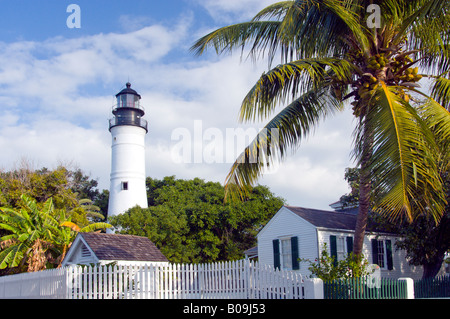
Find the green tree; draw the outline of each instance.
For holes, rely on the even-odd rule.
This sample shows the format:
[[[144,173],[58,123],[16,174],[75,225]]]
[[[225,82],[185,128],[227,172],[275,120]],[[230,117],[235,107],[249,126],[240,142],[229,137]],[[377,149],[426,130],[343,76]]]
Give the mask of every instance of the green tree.
[[[17,169],[0,174],[1,199],[0,206],[16,207],[20,206],[22,194],[33,198],[39,203],[43,203],[51,197],[53,200],[53,204],[58,208],[76,205],[76,193],[70,188],[68,176],[69,172],[66,168],[61,166],[54,170],[49,170],[45,167],[38,170],[34,170],[25,165]]]
[[[444,261],[446,252],[450,251],[450,205],[448,203],[442,216],[437,223],[432,217],[425,214],[420,214],[413,222],[403,221],[399,221],[394,224],[387,222],[375,212],[371,212],[368,217],[369,223],[381,225],[385,229],[400,235],[400,239],[396,243],[396,247],[405,250],[407,259],[410,264],[423,267],[423,278],[433,277],[437,275]],[[351,188],[351,193],[342,196],[340,200],[345,205],[351,206],[358,202],[354,199],[358,195],[359,186],[355,181],[359,180],[359,170],[354,168],[348,168],[346,171],[346,178]],[[445,187],[447,200],[450,204],[450,180],[449,165],[440,165],[443,170],[441,172],[442,178],[445,182]],[[441,158],[445,158],[448,163],[448,151],[443,149]],[[416,194],[417,198],[423,195]],[[417,207],[412,208],[417,210]]]
[[[396,244],[397,248],[402,249],[406,251],[406,257],[411,265],[423,266],[423,278],[428,278],[435,277],[439,272],[443,264],[446,252],[450,251],[450,212],[448,209],[437,225],[432,219],[427,216],[420,216],[412,223],[405,223],[400,227],[399,234],[403,236]]]
[[[123,214],[111,218],[110,223],[118,228],[123,233],[146,236],[152,240],[171,262],[206,262],[239,259],[243,257],[243,252],[256,244],[256,234],[284,204],[284,200],[271,193],[267,187],[261,186],[255,187],[246,202],[232,203],[223,203],[224,188],[220,183],[206,182],[198,178],[190,180],[183,180],[170,176],[160,180],[151,178],[147,178],[149,205],[148,209],[135,207]]]
[[[100,221],[104,219],[104,214],[107,208],[107,198],[105,208],[104,197],[105,190],[102,194],[96,188],[98,182],[85,175],[80,169],[74,170],[70,170],[62,165],[51,171],[45,167],[37,170],[32,169],[26,163],[14,170],[0,173],[0,206],[15,208],[20,208],[22,195],[26,195],[35,199],[39,206],[51,197],[56,209],[65,209],[69,215],[73,215],[72,220],[77,223],[85,225],[92,221]]]
[[[64,210],[59,210],[55,209],[52,198],[47,199],[42,205],[38,205],[37,201],[26,195],[21,195],[21,209],[16,209],[5,207],[0,208],[0,228],[7,232],[0,239],[0,269],[11,268],[15,268],[16,272],[26,271],[30,272],[42,270],[48,267],[54,267],[58,266],[64,257],[65,253],[78,232],[83,231],[93,231],[110,227],[110,225],[103,223],[98,223],[90,224],[81,228],[74,224],[66,216]]]
[[[348,183],[351,190],[350,193],[341,196],[340,198],[340,202],[344,208],[357,206],[359,202],[359,172],[358,168],[346,168],[344,178],[347,182]]]
[[[391,219],[405,217],[411,221],[416,217],[411,207],[415,205],[438,221],[442,215],[445,197],[435,158],[436,144],[430,126],[439,126],[443,136],[450,137],[450,114],[443,105],[450,100],[449,78],[450,48],[447,43],[450,36],[450,2],[446,0],[304,0],[278,2],[265,8],[250,21],[220,28],[199,39],[192,48],[198,55],[213,47],[218,54],[240,49],[254,59],[267,58],[270,64],[279,53],[282,63],[263,74],[244,99],[239,112],[242,122],[268,119],[280,104],[287,103],[269,122],[237,159],[228,175],[226,183],[226,196],[245,198],[250,188],[271,163],[285,158],[288,148],[295,149],[304,137],[323,119],[345,108],[346,103],[351,103],[356,120],[354,155],[360,168],[359,209],[355,231],[354,252],[361,255],[371,196],[375,193],[375,209],[382,211]],[[431,96],[420,90],[420,81],[425,77],[432,81]],[[427,100],[418,108],[410,104],[417,95]],[[413,195],[419,190],[427,195],[417,201]],[[423,113],[428,117],[428,122],[423,121]]]

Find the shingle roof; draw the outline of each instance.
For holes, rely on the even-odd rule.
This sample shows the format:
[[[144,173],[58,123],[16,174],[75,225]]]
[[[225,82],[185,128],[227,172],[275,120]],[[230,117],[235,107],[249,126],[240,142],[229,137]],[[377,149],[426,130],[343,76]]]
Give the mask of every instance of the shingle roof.
[[[349,213],[332,211],[327,211],[307,208],[291,206],[284,206],[289,210],[307,221],[316,227],[320,227],[334,229],[350,230],[355,231],[356,221],[357,215],[353,213]],[[367,225],[367,230],[370,231],[387,232],[381,228],[374,225]]]
[[[256,246],[251,248],[250,248],[244,251],[244,254],[250,257],[256,257],[258,254],[258,247]]]
[[[356,216],[351,214],[342,213],[338,213],[333,211],[327,211],[300,207],[288,206],[284,206],[294,213],[307,221],[317,227],[331,228],[338,229],[354,230],[356,223]]]
[[[145,237],[130,235],[114,234],[89,232],[90,233],[80,233],[77,235],[81,236],[93,251],[99,260],[113,260],[136,261],[157,261],[168,262],[167,258],[162,254],[155,244]]]

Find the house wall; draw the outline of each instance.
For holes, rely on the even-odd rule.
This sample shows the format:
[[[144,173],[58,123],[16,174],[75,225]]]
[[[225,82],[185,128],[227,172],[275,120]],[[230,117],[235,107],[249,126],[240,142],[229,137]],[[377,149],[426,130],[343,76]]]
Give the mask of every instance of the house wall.
[[[133,261],[123,260],[99,260],[84,244],[84,242],[79,242],[76,248],[69,257],[68,260],[64,260],[63,266],[76,265],[87,265],[94,264],[107,265],[113,263],[120,265],[133,265],[140,264],[157,265],[168,264],[168,262],[152,261],[139,261],[131,260]]]
[[[383,240],[390,240],[392,244],[392,259],[393,265],[392,270],[387,269],[387,265],[383,268],[380,269],[381,277],[385,278],[393,278],[408,277],[414,279],[419,279],[422,277],[423,269],[421,266],[413,266],[409,265],[406,259],[406,252],[403,250],[397,250],[395,244],[397,237],[390,235],[378,235],[367,233],[366,234],[363,246],[363,255],[370,265],[373,263],[372,239]],[[318,238],[321,252],[325,242],[330,253],[330,236],[333,235],[337,237],[354,237],[354,231],[341,231],[319,230],[318,233]],[[346,249],[346,245],[344,245],[345,252],[347,253]]]
[[[317,236],[315,227],[299,217],[287,209],[283,207],[277,213],[261,231],[257,236],[258,244],[258,259],[261,264],[265,264],[274,265],[273,239],[280,239],[298,236],[298,253],[300,259],[310,259],[314,260],[318,255]],[[310,273],[308,269],[309,264],[301,261],[299,272],[303,275],[309,275]],[[282,264],[280,268],[284,268]]]
[[[72,264],[93,264],[98,263],[98,260],[89,248],[85,245],[83,241],[79,240],[78,241],[73,243],[72,245],[74,249],[70,251],[70,255],[67,255],[63,262],[63,266],[69,265]]]
[[[319,252],[322,251],[323,246],[326,242],[330,254],[330,234],[339,238],[354,237],[354,232],[349,230],[338,230],[320,229],[316,227],[284,207],[282,207],[260,232],[257,236],[258,244],[258,259],[261,264],[265,264],[274,265],[274,255],[273,240],[278,239],[289,238],[294,236],[298,236],[298,253],[300,259],[304,259],[314,262],[319,256]],[[371,239],[384,240],[382,241],[390,240],[392,249],[392,270],[389,270],[386,263],[380,271],[382,277],[394,278],[407,277],[415,279],[421,279],[423,270],[421,266],[412,266],[407,263],[405,250],[397,250],[395,245],[396,237],[391,235],[378,235],[366,233],[363,248],[363,254],[369,263],[373,264],[372,244]],[[311,265],[307,262],[301,262],[298,272],[305,276],[310,276],[311,274],[308,268]],[[348,252],[346,241],[344,240],[344,259]]]
[[[99,260],[98,264],[103,265],[107,265],[113,263],[117,265],[125,266],[136,265],[153,265],[153,266],[169,264],[169,262],[162,262],[140,261],[136,261],[116,260]]]

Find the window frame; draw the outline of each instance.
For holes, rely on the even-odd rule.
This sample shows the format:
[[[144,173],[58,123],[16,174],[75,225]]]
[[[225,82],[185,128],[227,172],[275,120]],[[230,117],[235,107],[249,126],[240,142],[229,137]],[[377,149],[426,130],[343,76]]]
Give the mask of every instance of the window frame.
[[[285,270],[300,270],[300,261],[297,259],[300,257],[299,244],[299,236],[281,236],[283,237],[278,237],[272,241],[273,245],[273,249],[274,267]]]
[[[338,234],[332,233],[329,237],[329,248],[330,256],[335,256],[335,265],[339,261],[345,260],[349,254],[353,252],[353,236],[346,234]]]
[[[292,255],[291,238],[293,237],[282,237],[284,238],[279,238],[280,240],[280,254],[281,268],[285,270],[292,270]]]
[[[392,240],[388,238],[381,239],[379,238],[375,238],[371,240],[372,244],[372,263],[377,265],[383,270],[390,270],[390,271],[394,269],[394,265],[393,260],[394,258],[392,248]]]

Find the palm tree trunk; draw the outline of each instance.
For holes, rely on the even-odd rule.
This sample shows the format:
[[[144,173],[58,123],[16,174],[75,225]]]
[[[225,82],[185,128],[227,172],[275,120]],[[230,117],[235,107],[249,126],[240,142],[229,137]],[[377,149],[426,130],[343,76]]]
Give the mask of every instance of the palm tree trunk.
[[[359,209],[356,222],[354,244],[353,251],[356,256],[361,256],[364,240],[365,232],[367,224],[368,215],[370,207],[370,193],[371,189],[370,180],[370,175],[367,170],[361,169],[360,182],[359,207]]]
[[[363,153],[360,168],[360,178],[359,201],[359,209],[356,222],[353,252],[355,255],[361,257],[364,241],[365,232],[367,224],[369,210],[370,208],[371,178],[371,174],[369,166],[370,163],[373,145],[373,136],[371,131],[366,122],[364,125]]]

